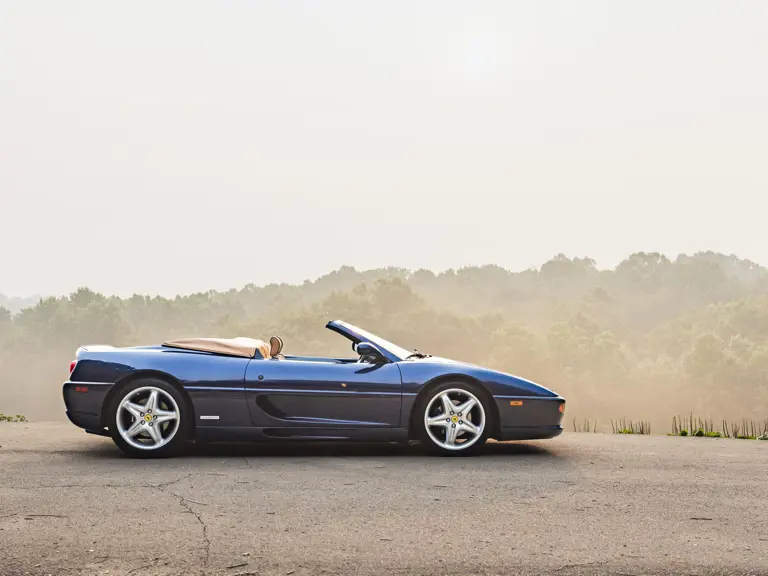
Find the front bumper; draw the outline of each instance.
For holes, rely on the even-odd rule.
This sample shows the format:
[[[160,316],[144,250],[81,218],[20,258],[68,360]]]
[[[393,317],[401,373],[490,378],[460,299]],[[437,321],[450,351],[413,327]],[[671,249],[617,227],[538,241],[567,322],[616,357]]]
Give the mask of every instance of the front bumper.
[[[523,427],[512,427],[502,428],[497,439],[501,441],[516,440],[526,440],[549,439],[560,435],[563,431],[563,427],[559,425],[555,426]]]
[[[548,439],[560,435],[563,431],[562,423],[564,415],[565,399],[559,396],[553,397],[527,397],[499,396],[496,400],[500,421],[498,440]]]

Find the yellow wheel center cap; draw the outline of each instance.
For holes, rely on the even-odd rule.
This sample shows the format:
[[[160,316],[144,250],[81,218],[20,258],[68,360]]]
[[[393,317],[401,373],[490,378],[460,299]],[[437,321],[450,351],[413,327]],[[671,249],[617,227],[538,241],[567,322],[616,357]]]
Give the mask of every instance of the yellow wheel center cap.
[[[148,414],[144,416],[144,420],[147,422],[151,422],[152,420],[152,416],[149,414]]]
[[[453,423],[457,423],[459,421],[459,417],[455,415],[451,417],[451,419]]]

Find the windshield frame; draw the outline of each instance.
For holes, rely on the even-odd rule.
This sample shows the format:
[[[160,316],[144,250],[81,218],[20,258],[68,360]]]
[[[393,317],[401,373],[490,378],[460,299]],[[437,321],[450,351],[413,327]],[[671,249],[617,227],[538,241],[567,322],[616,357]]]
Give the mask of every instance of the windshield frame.
[[[390,361],[397,362],[407,359],[412,353],[412,352],[365,330],[340,320],[335,320],[327,324],[326,327],[333,330],[349,339],[356,344],[363,342],[368,342],[380,348]]]

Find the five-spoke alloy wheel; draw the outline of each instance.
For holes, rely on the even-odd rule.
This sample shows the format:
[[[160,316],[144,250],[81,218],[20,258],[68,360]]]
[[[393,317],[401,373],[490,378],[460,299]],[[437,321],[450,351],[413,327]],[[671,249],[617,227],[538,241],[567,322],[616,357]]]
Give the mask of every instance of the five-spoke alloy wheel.
[[[110,428],[113,440],[127,455],[139,457],[165,456],[174,451],[185,439],[187,411],[184,399],[176,389],[163,381],[150,379],[134,381],[116,394],[112,401]]]
[[[488,436],[489,424],[488,407],[484,404],[482,392],[474,385],[461,383],[459,384],[444,384],[435,388],[420,404],[418,408],[423,419],[423,429],[422,440],[432,451],[442,454],[467,454],[474,453],[481,448]]]

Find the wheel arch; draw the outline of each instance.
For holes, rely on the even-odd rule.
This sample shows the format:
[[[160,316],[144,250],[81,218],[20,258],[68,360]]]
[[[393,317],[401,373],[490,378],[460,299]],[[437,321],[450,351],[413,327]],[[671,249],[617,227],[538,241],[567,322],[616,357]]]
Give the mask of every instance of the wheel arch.
[[[488,387],[481,381],[471,376],[464,374],[445,374],[434,378],[423,385],[416,396],[409,417],[409,425],[408,430],[409,438],[414,438],[418,427],[417,418],[420,417],[418,408],[425,397],[427,397],[433,389],[442,384],[450,382],[471,384],[477,386],[481,391],[490,406],[491,416],[491,426],[489,432],[489,437],[495,438],[499,435],[500,417],[498,407]]]
[[[176,389],[180,394],[184,400],[187,409],[191,415],[191,422],[196,422],[195,415],[194,406],[188,393],[184,388],[180,381],[166,372],[155,370],[139,370],[128,375],[115,382],[107,394],[102,404],[101,415],[101,422],[104,427],[108,427],[108,418],[109,420],[108,408],[116,395],[117,395],[128,385],[140,379],[151,378],[161,380]],[[195,426],[190,426],[189,431],[193,439],[195,434]]]

